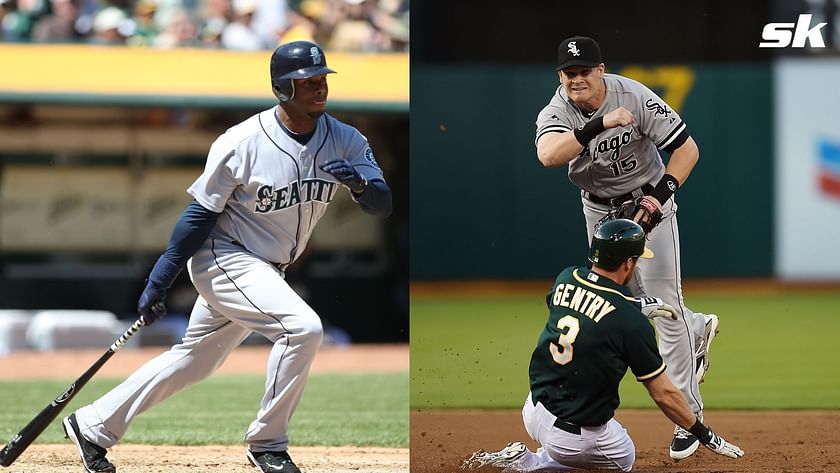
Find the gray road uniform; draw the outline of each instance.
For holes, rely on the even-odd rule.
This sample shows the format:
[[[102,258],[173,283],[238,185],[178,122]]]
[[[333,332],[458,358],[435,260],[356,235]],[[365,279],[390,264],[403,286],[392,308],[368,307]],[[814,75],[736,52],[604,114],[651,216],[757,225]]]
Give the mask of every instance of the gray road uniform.
[[[284,281],[284,269],[302,254],[315,226],[341,186],[333,176],[318,167],[332,159],[347,159],[366,180],[385,180],[362,133],[326,114],[319,118],[313,136],[302,146],[278,122],[273,108],[253,116],[225,132],[211,146],[205,170],[187,191],[206,209],[221,214],[201,249],[188,261],[188,272],[199,294],[182,342],[149,362],[107,394],[76,412],[79,427],[86,439],[108,449],[122,437],[133,418],[173,394],[209,376],[250,333],[256,331],[274,343],[267,364],[266,390],[258,412],[244,438],[252,451],[285,451],[288,443],[287,427],[304,389],[310,366],[322,340],[322,325],[318,314]]]
[[[603,104],[593,114],[585,114],[569,100],[561,85],[548,104],[539,114],[536,123],[536,142],[545,134],[569,132],[620,107],[626,108],[636,119],[634,124],[605,130],[589,143],[569,164],[568,178],[581,189],[581,198],[587,225],[587,240],[591,241],[595,225],[609,210],[632,198],[647,194],[665,173],[665,167],[657,150],[672,151],[688,137],[685,123],[661,98],[639,82],[615,74],[604,74],[606,94]],[[676,215],[677,206],[673,196],[662,205],[663,221],[650,233],[648,246],[655,254],[655,259],[639,261],[634,278],[629,285],[635,296],[648,295],[662,299],[682,312],[682,317],[675,321],[661,317],[656,319],[661,354],[668,366],[670,379],[682,392],[695,413],[702,412],[703,405],[699,390],[694,356],[703,339],[705,322],[702,314],[693,312],[684,305],[681,287],[679,234]]]

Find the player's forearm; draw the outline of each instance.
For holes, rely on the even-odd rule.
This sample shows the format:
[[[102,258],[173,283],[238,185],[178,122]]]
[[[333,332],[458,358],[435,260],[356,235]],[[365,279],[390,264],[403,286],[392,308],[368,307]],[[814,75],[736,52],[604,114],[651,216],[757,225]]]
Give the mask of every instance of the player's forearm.
[[[168,288],[183,269],[188,259],[196,253],[206,239],[215,224],[219,214],[210,211],[201,206],[198,202],[193,201],[185,210],[174,227],[167,249],[159,258],[149,275],[149,280],[161,288]]]
[[[648,390],[651,397],[666,417],[676,424],[685,429],[689,429],[696,421],[696,417],[690,409],[681,392],[675,387],[666,374],[663,373],[646,384]]]
[[[388,185],[384,182],[380,180],[374,180],[369,182],[367,187],[362,194],[357,196],[354,194],[355,199],[366,213],[382,218],[387,218],[392,213],[392,194]]]
[[[699,150],[693,138],[688,137],[686,141],[678,148],[674,151],[666,167],[666,173],[675,177],[679,181],[680,187],[684,184],[699,159]]]
[[[546,167],[550,168],[562,166],[575,158],[583,149],[583,147],[572,132],[566,132],[562,133],[551,133],[543,135],[539,140],[537,144],[537,153],[539,161]]]
[[[681,427],[688,429],[693,425],[696,420],[696,416],[691,411],[682,395],[679,391],[668,393],[668,396],[659,398],[654,400],[662,412],[673,422]]]

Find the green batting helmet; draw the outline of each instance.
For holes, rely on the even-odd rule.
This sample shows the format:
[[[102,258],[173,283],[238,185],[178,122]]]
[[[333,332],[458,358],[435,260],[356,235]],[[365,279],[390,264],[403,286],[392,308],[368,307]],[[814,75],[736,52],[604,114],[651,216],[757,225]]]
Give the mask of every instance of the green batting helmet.
[[[588,260],[606,270],[614,270],[619,267],[622,262],[629,258],[634,257],[653,258],[653,252],[645,247],[645,233],[639,224],[627,219],[616,219],[603,222],[595,231],[591,243]]]

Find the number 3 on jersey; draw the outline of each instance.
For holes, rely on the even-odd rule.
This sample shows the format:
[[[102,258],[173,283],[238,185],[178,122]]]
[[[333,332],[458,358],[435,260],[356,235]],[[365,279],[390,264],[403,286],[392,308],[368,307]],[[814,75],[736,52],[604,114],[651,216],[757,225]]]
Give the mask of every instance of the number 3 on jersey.
[[[573,354],[573,344],[579,332],[580,328],[578,319],[570,315],[566,315],[558,320],[557,324],[557,328],[562,332],[558,339],[557,343],[551,343],[549,347],[553,360],[560,365],[566,365],[572,360]]]

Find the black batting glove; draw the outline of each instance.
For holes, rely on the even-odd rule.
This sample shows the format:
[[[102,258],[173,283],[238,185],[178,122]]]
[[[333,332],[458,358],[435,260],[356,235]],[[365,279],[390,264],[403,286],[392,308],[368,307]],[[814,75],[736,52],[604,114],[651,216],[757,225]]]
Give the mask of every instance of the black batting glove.
[[[744,455],[743,449],[727,441],[723,438],[719,436],[709,429],[711,436],[703,440],[708,440],[705,442],[701,441],[707,448],[715,453],[732,458],[738,458]]]
[[[345,159],[339,159],[325,162],[319,169],[330,174],[354,193],[359,194],[363,193],[367,186],[367,182],[361,174]]]
[[[714,453],[732,458],[738,458],[744,455],[743,450],[736,445],[726,441],[726,440],[713,432],[712,429],[702,423],[698,418],[693,426],[687,430],[696,436],[703,445]]]
[[[159,286],[150,280],[146,280],[146,284],[143,291],[140,296],[138,303],[138,313],[145,326],[150,325],[166,315],[165,298],[166,289]]]

